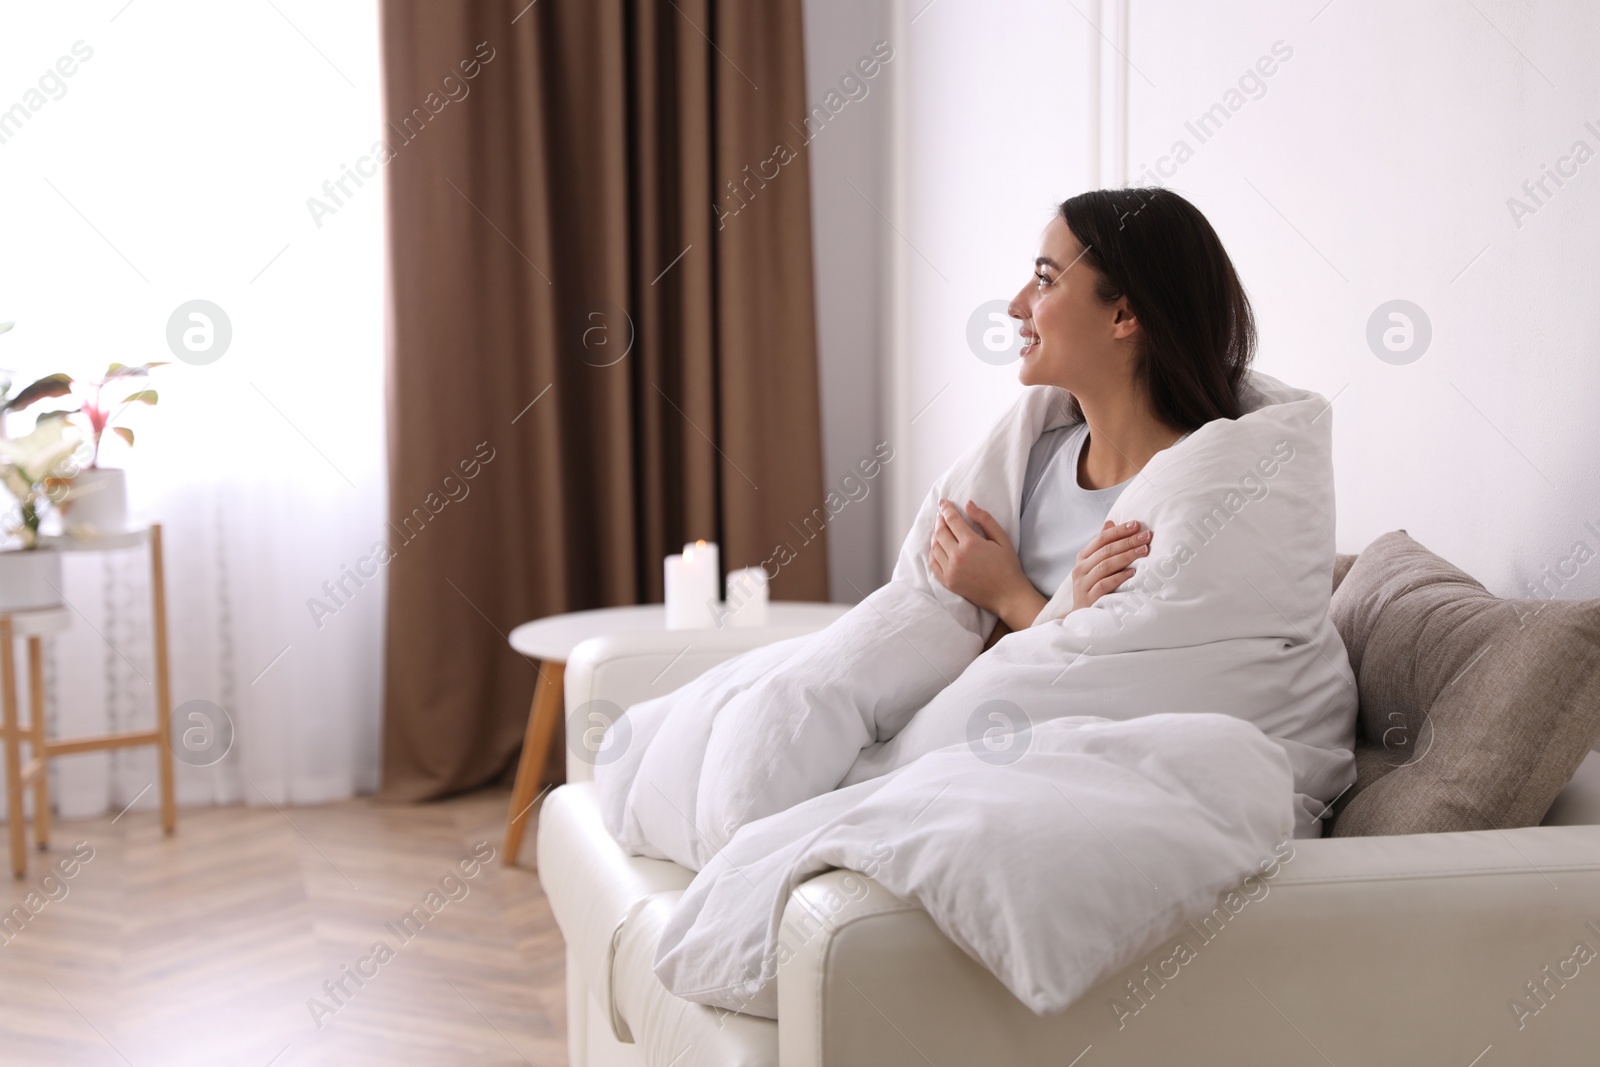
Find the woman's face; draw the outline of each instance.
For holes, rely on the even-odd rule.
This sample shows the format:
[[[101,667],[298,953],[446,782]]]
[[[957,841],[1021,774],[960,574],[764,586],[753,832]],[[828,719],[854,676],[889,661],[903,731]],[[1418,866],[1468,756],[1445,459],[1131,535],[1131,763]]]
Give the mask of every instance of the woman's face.
[[[1084,248],[1058,213],[1044,230],[1033,276],[1014,298],[1007,311],[1019,321],[1024,343],[1018,380],[1025,385],[1047,384],[1064,387],[1079,397],[1098,395],[1130,384],[1138,325],[1124,297],[1105,305],[1096,294],[1099,274],[1084,258]]]

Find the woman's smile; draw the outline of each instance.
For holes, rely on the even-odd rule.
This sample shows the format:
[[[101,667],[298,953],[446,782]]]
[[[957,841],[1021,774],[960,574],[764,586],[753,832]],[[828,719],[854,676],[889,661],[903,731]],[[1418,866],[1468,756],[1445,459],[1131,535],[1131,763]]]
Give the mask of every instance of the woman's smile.
[[[1024,325],[1019,332],[1025,343],[1020,351],[1020,357],[1025,358],[1037,350],[1041,340],[1037,334],[1032,332],[1028,326]]]

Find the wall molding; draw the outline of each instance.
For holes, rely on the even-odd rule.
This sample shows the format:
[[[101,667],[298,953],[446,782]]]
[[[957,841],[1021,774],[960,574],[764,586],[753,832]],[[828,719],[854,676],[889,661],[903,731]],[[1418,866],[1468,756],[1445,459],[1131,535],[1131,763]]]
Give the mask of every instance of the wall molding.
[[[1089,5],[1089,20],[1094,32],[1089,37],[1087,104],[1088,113],[1087,182],[1089,188],[1121,187],[1127,184],[1129,169],[1128,158],[1129,0],[1093,0]]]
[[[888,0],[888,32],[898,60],[888,66],[890,111],[887,168],[888,212],[893,224],[879,229],[883,263],[887,269],[889,314],[883,318],[882,345],[889,361],[880,385],[880,424],[897,457],[910,457],[911,421],[913,417],[905,391],[910,375],[908,324],[910,304],[908,251],[900,235],[909,229],[909,178],[907,133],[909,118],[909,67],[915,63],[915,50],[908,46],[912,16],[906,0]],[[919,508],[923,489],[913,484],[906,472],[910,464],[904,460],[884,467],[886,505],[882,518],[881,574],[891,574],[903,539]]]

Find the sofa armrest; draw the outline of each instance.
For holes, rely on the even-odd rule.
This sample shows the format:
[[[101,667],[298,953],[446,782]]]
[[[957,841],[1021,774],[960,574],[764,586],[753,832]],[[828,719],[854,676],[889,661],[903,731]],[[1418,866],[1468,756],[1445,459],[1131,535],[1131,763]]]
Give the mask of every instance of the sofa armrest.
[[[568,713],[589,701],[604,700],[621,708],[674,691],[711,667],[738,654],[774,642],[816,631],[821,625],[798,625],[631,633],[591,638],[577,645],[567,659],[564,678],[564,702]],[[576,755],[569,743],[566,762],[568,783],[593,780],[593,767]]]
[[[796,888],[784,913],[789,945],[778,972],[781,1062],[787,1067],[946,1063],[1069,1064],[1091,1045],[1095,1065],[1169,1063],[1379,1064],[1470,1063],[1492,1044],[1497,1063],[1576,1063],[1593,1054],[1592,1018],[1600,1002],[1600,960],[1576,947],[1600,948],[1600,826],[1566,826],[1411,836],[1296,840],[1293,855],[1242,904],[1182,935],[1190,951],[1178,954],[1176,937],[1095,988],[1059,1016],[1035,1017],[990,974],[943,935],[924,912],[860,875],[833,870]]]

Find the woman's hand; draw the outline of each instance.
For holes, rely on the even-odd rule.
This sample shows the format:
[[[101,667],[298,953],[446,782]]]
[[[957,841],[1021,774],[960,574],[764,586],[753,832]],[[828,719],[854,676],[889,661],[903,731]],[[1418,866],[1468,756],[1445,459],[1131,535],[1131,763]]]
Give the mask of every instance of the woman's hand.
[[[986,511],[968,500],[966,515],[951,502],[941,499],[928,559],[931,572],[947,588],[981,608],[997,615],[1013,632],[1028,628],[1047,600],[1033,587],[1023,572],[1018,554],[1002,526]]]
[[[1132,562],[1148,553],[1151,531],[1141,530],[1139,521],[1129,521],[1117,527],[1109,519],[1079,554],[1072,572],[1073,610],[1092,605],[1100,597],[1115,590],[1135,574]]]

